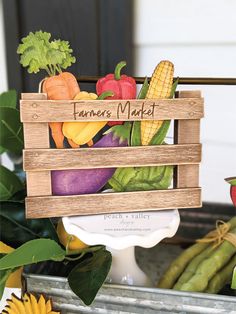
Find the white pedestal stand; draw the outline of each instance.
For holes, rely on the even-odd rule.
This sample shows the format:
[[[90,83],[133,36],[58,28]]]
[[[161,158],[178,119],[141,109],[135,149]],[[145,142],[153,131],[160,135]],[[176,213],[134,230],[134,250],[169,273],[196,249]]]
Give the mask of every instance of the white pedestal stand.
[[[105,245],[112,254],[113,259],[111,269],[107,280],[112,283],[125,284],[139,286],[153,286],[152,282],[138,266],[135,259],[134,246],[139,246],[147,248],[153,247],[164,238],[174,236],[178,228],[180,221],[178,209],[172,210],[154,211],[126,213],[104,214],[87,216],[65,217],[63,219],[64,226],[67,232],[76,236],[89,245],[96,245],[100,244]]]

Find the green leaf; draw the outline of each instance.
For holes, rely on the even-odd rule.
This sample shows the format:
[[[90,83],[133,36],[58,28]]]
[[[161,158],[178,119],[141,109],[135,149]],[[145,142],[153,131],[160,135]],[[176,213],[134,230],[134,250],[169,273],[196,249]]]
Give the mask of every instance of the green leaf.
[[[127,120],[124,124],[120,125],[116,125],[112,127],[102,134],[108,134],[112,132],[114,138],[118,137],[120,141],[120,142],[127,141],[128,143],[130,142],[131,128],[131,122],[127,122]]]
[[[118,168],[111,179],[110,178],[109,183],[114,190],[118,192],[125,191],[133,191],[166,189],[170,186],[173,175],[173,166],[155,166],[151,167],[123,168]]]
[[[165,139],[166,136],[168,132],[170,126],[171,120],[164,120],[161,126],[151,140],[149,145],[158,145],[162,144]]]
[[[47,239],[35,239],[37,240],[32,240],[24,244],[10,253],[9,253],[0,259],[0,270],[10,269],[13,268],[36,263],[49,260],[58,261],[63,261],[65,257],[65,250],[62,249],[60,245],[53,240]]]
[[[3,295],[7,279],[8,279],[10,275],[13,271],[12,269],[9,269],[5,270],[0,270],[0,300],[1,300]]]
[[[26,242],[34,239],[45,238],[49,238],[58,242],[59,242],[57,234],[53,224],[50,219],[25,219],[25,206],[23,202],[11,201],[5,201],[0,203],[0,218],[1,224],[0,235],[1,241],[14,248],[16,248],[20,246]]]
[[[9,90],[9,91],[1,93],[0,96],[0,107],[10,107],[15,109],[16,108],[17,100],[17,94],[16,90]]]
[[[20,116],[19,111],[13,108],[4,107],[0,107],[0,130],[1,128],[0,137],[0,146],[9,151],[20,154],[22,151],[24,145],[23,140],[23,129],[22,125],[20,121]]]
[[[24,187],[23,183],[20,180],[14,173],[5,167],[1,165],[0,166],[0,179],[1,177],[0,186],[0,200],[7,200],[11,198],[15,193],[23,189]]]
[[[136,168],[136,176],[130,180],[128,185],[126,187],[126,191],[130,191],[151,190],[155,190],[166,189],[170,186],[173,175],[173,167],[171,166],[158,166],[154,167],[142,167],[138,168],[138,171]]]
[[[1,146],[0,147],[0,155],[4,153],[5,151],[6,153],[6,149]]]
[[[179,77],[177,77],[172,86],[171,92],[170,95],[169,99],[170,97],[170,99],[174,97],[175,93],[176,90],[179,82]]]
[[[232,289],[236,289],[236,268],[235,266],[233,273],[232,281],[231,286]]]
[[[9,201],[15,202],[14,201],[18,202],[16,201],[20,202],[24,202],[25,197],[27,196],[26,190],[25,188],[17,192],[13,195]]]
[[[141,146],[141,122],[139,121],[134,121],[132,126],[131,137],[131,146]],[[144,99],[147,93],[149,86],[147,77],[146,77],[137,98],[140,99]]]
[[[146,96],[149,86],[148,80],[147,77],[146,77],[143,84],[141,89],[138,95],[137,99],[144,99]]]
[[[141,122],[139,121],[134,121],[132,126],[131,137],[131,146],[140,146],[142,145],[141,140]]]
[[[112,258],[111,253],[105,250],[100,250],[95,252],[90,256],[76,266],[70,273],[68,277],[68,281],[69,285],[72,290],[86,305],[90,305],[93,301],[98,291],[104,282],[107,276],[110,269]]]
[[[1,300],[4,292],[5,284],[6,286],[6,281],[7,281],[11,273],[12,273],[18,269],[18,268],[19,267],[5,270],[0,270],[0,302]],[[8,254],[6,254],[0,253],[0,259],[5,256]]]
[[[46,70],[49,75],[51,76],[55,75],[56,72],[60,72],[61,68],[65,69],[73,63],[75,62],[75,58],[71,55],[72,51],[67,41],[55,40],[50,43],[51,34],[46,32],[38,31],[34,33],[30,32],[29,35],[23,38],[22,41],[17,50],[17,53],[21,55],[20,62],[23,67],[28,67],[28,73],[36,73],[42,70]]]

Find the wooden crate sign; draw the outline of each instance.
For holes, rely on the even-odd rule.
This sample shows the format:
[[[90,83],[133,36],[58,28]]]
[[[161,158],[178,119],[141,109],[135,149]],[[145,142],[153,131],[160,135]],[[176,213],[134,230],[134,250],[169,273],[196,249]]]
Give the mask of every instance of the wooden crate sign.
[[[203,108],[204,102],[199,91],[180,91],[175,99],[151,100],[137,100],[57,101],[47,100],[46,94],[34,93],[22,94],[21,107],[21,121],[23,121],[25,149],[23,153],[23,160],[27,183],[26,216],[30,218],[56,217],[78,215],[86,215],[102,213],[160,210],[176,208],[182,208],[201,207],[201,189],[199,185],[199,165],[201,161],[200,126],[200,120],[203,116]],[[82,121],[112,121],[110,120],[123,121],[162,120],[174,120],[174,145],[168,145],[128,147],[64,149],[50,149],[49,132],[49,122]],[[132,167],[155,166],[175,164],[174,185],[172,189],[163,190],[113,193],[100,193],[84,195],[60,196],[52,195],[51,178],[51,170]]]

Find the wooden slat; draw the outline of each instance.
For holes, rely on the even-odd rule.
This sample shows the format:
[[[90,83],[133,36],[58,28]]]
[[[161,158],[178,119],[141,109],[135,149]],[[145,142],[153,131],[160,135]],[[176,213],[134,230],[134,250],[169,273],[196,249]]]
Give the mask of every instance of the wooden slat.
[[[35,149],[44,148],[50,147],[49,132],[49,130],[48,123],[32,123],[28,122],[30,123],[25,123],[23,124],[24,136],[24,146],[26,149],[35,148]]]
[[[188,98],[184,99],[174,99],[152,100],[118,100],[70,101],[54,101],[50,100],[46,101],[40,100],[21,100],[21,122],[52,122],[75,121],[108,121],[115,120],[119,121],[132,120],[150,120],[185,119],[199,119],[203,117],[203,99],[199,98]]]
[[[21,99],[24,100],[46,100],[47,98],[47,94],[45,93],[21,93]]]
[[[50,148],[49,134],[49,130],[48,123],[23,123],[24,137],[24,144],[26,149],[33,149],[46,148],[44,149]],[[34,172],[26,172],[27,188],[27,196],[47,195],[52,195],[51,180],[51,175],[50,171],[41,171],[36,173]],[[21,93],[21,98],[25,100],[29,100],[33,99],[44,100],[47,98],[47,94],[31,93]]]
[[[25,150],[23,156],[24,166],[24,170],[29,171],[53,170],[72,169],[80,169],[120,167],[129,167],[133,166],[138,167],[145,166],[168,165],[191,164],[200,163],[201,159],[201,144],[190,144],[188,145],[166,145],[131,147],[96,148],[64,149]]]
[[[24,145],[26,149],[31,148],[48,148],[50,147],[49,136],[49,130],[48,123],[25,123],[23,124],[24,136]],[[45,100],[47,99],[47,95],[43,93],[22,93],[20,97],[24,100],[31,100],[32,98],[36,100]]]
[[[175,137],[175,144],[187,144],[192,143],[190,144],[196,143],[195,144],[200,142],[200,120],[195,120],[189,119],[191,120],[179,120],[175,121],[174,135]],[[199,186],[199,165],[195,164],[196,165],[181,165],[176,167],[176,171],[175,175],[174,186],[178,188],[197,187]],[[181,100],[185,97],[201,97],[200,91],[179,91],[178,96]]]
[[[50,171],[44,171],[34,172],[28,171],[27,173],[26,171],[27,189],[27,196],[41,196],[52,195],[51,180],[51,175]]]
[[[113,193],[105,193],[85,195],[73,196],[30,197],[26,198],[26,214],[27,218],[59,217],[65,216],[99,214],[104,213],[125,212],[159,210],[177,208],[182,208],[201,207],[201,188],[189,188],[187,189],[161,190],[155,191],[135,192]]]

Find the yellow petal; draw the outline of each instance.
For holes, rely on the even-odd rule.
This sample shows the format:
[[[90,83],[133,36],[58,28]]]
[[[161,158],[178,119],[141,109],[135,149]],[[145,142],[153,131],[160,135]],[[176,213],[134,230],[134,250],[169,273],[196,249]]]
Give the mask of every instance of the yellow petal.
[[[40,314],[39,308],[38,305],[37,300],[34,295],[30,294],[31,306],[32,306],[33,314]]]
[[[46,311],[46,304],[45,299],[42,294],[41,296],[40,294],[39,302],[38,300],[38,305],[40,312],[40,314],[47,314]]]
[[[46,312],[48,313],[52,310],[51,301],[52,300],[48,300],[46,303]]]
[[[26,314],[32,314],[33,312],[31,304],[31,301],[29,296],[26,292],[23,297],[23,300],[25,308]]]
[[[24,305],[23,301],[13,294],[12,295],[12,300],[15,305],[16,305],[17,309],[18,310],[20,314],[26,314]]]

